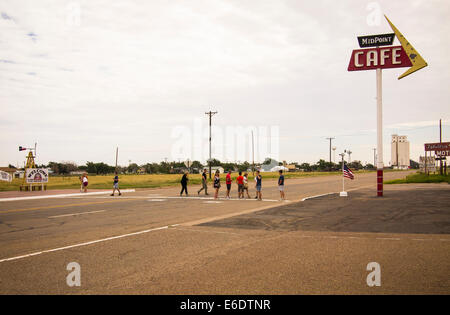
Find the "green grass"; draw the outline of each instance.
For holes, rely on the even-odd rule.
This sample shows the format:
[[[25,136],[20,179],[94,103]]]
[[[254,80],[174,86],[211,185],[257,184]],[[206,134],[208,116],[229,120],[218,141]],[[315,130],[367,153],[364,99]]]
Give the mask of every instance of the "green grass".
[[[395,184],[416,183],[437,183],[446,182],[450,184],[450,175],[444,175],[434,174],[428,175],[421,173],[418,173],[406,176],[406,178],[402,179],[397,179],[383,182],[386,184]]]
[[[154,188],[180,185],[181,174],[145,174],[141,175],[120,175],[120,188]],[[80,182],[78,176],[50,176],[47,186],[47,190],[62,189],[80,189]],[[89,184],[88,189],[111,189],[114,175],[89,175]],[[299,178],[333,175],[341,175],[340,171],[336,172],[293,172],[285,173],[285,178]],[[0,191],[18,191],[20,186],[23,182],[23,179],[14,179],[11,183],[0,181]],[[189,185],[201,185],[201,174],[189,174]],[[263,172],[262,175],[264,179],[278,178],[278,172]],[[356,171],[354,174],[367,173],[372,171]],[[239,175],[233,172],[232,176],[233,180]],[[253,180],[253,176],[249,172],[249,180]],[[221,179],[225,180],[225,175],[221,173]]]

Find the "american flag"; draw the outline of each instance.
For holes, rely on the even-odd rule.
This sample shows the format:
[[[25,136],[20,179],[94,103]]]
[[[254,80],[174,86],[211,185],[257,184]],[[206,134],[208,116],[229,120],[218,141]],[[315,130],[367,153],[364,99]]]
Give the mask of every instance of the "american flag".
[[[353,172],[347,167],[348,166],[344,164],[343,176],[348,178],[352,180],[354,179],[354,177]]]

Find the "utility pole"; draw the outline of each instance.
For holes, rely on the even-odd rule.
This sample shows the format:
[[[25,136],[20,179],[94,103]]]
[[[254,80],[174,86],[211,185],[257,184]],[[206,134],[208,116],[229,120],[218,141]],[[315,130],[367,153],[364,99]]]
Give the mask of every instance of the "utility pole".
[[[332,144],[332,140],[336,138],[330,137],[329,138],[325,138],[329,140],[329,156],[330,170],[331,172],[331,156]]]
[[[443,175],[443,166],[442,162],[443,156],[442,154],[440,157],[439,163],[440,161],[440,175]],[[441,118],[439,121],[440,138],[440,143],[442,143],[442,129]]]
[[[335,154],[335,152],[337,148],[336,147],[332,147],[333,153],[333,163],[336,163]]]
[[[352,151],[348,150],[347,153],[349,157],[348,163],[351,163],[351,157]]]
[[[117,172],[118,157],[118,147],[116,148],[116,152],[115,167],[115,171]]]
[[[252,172],[254,177],[255,166],[254,159],[254,140],[253,129],[252,131]]]
[[[209,116],[209,164],[209,177],[211,180],[211,130],[212,120],[212,116],[218,113],[217,111],[215,112],[210,111],[205,113],[205,114]]]
[[[374,164],[373,164],[375,168],[376,166],[376,148],[373,148],[374,154]]]

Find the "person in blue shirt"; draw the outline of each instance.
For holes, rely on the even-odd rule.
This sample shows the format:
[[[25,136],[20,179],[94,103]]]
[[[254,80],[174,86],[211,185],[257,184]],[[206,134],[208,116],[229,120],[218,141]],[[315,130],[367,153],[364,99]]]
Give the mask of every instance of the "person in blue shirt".
[[[281,200],[285,200],[284,186],[284,182],[285,178],[284,179],[283,171],[281,170],[279,170],[279,174],[280,174],[278,181],[278,185],[280,193],[280,196]]]
[[[257,176],[255,178],[256,184],[257,200],[262,200],[262,192],[261,194],[262,186],[262,176],[260,175],[260,171],[257,171],[256,174]]]
[[[112,196],[114,196],[115,191],[117,190],[119,192],[119,196],[121,196],[121,193],[119,187],[119,178],[117,172],[115,172],[115,176],[113,180],[113,191],[111,195]]]

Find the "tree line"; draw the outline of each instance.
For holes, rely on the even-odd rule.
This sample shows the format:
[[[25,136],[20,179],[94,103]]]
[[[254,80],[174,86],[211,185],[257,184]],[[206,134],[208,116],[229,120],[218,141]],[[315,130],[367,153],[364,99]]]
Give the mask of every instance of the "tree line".
[[[173,174],[182,173],[187,170],[191,172],[200,172],[204,168],[208,168],[209,164],[203,164],[198,161],[192,161],[187,164],[183,162],[171,162],[163,161],[159,163],[148,163],[140,165],[131,162],[128,166],[121,166],[115,167],[102,162],[93,162],[89,161],[84,165],[78,165],[74,162],[70,161],[63,161],[61,162],[49,162],[46,166],[45,164],[37,165],[38,168],[49,168],[53,174],[60,175],[68,175],[74,172],[83,172],[100,175],[107,174],[111,174],[116,171],[120,174]],[[329,162],[322,159],[313,164],[292,162],[286,164],[295,165],[296,171],[312,172],[331,171],[340,171],[342,168],[342,162],[337,163]],[[253,165],[247,161],[241,162],[222,162],[217,159],[211,159],[211,166],[220,166],[226,171],[230,170],[234,172],[253,170]],[[377,168],[372,164],[368,163],[364,165],[359,161],[356,160],[345,164],[352,170],[374,170]],[[262,164],[255,164],[255,170],[259,169],[262,165],[283,165],[283,163],[273,160],[267,157]],[[410,159],[411,168],[419,168],[419,164]],[[11,163],[9,168],[15,168]]]
[[[159,163],[148,163],[139,165],[136,163],[131,163],[127,166],[121,166],[115,167],[102,162],[93,162],[89,161],[84,165],[78,165],[74,162],[68,161],[50,162],[47,164],[38,165],[38,167],[49,168],[53,174],[60,175],[68,175],[75,172],[85,172],[91,174],[96,174],[100,175],[107,174],[111,174],[116,171],[120,174],[173,174],[182,173],[188,170],[191,172],[200,172],[204,168],[208,168],[208,164],[204,164],[198,161],[193,161],[188,164],[173,161],[171,162],[163,161]],[[311,172],[324,171],[337,171],[341,170],[342,166],[341,162],[338,163],[328,162],[322,159],[313,164],[292,162],[288,165],[294,165],[297,171]],[[226,171],[230,170],[234,172],[253,170],[253,165],[247,161],[241,162],[222,162],[216,159],[211,159],[211,166],[220,166]],[[357,170],[366,169],[370,170],[376,168],[371,164],[362,165],[361,161],[354,161],[346,164],[352,169]],[[283,163],[272,160],[268,157],[262,164],[255,164],[255,170],[264,165],[272,164],[283,165]]]

